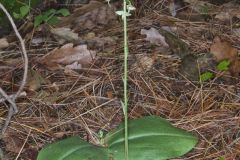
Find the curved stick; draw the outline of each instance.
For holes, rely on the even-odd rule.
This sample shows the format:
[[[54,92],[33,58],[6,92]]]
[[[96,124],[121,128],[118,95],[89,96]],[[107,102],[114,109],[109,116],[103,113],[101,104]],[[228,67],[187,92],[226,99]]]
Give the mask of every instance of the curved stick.
[[[24,62],[24,69],[23,78],[19,88],[15,95],[13,97],[9,97],[6,93],[1,87],[0,89],[0,93],[3,97],[4,98],[10,103],[10,107],[9,111],[8,116],[6,119],[5,123],[2,129],[2,133],[3,132],[5,131],[7,127],[10,122],[12,116],[18,112],[17,105],[16,107],[15,99],[20,95],[23,90],[24,87],[26,83],[27,78],[28,66],[28,59],[25,46],[24,41],[21,36],[17,29],[17,28],[11,16],[2,4],[1,2],[0,5],[1,10],[5,13],[11,24],[14,31],[20,42],[20,43],[22,50],[22,54]]]

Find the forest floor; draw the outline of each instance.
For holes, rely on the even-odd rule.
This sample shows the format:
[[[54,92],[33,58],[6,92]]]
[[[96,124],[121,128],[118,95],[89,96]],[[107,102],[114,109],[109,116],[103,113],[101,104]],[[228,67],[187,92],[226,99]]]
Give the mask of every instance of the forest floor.
[[[240,65],[240,4],[236,1],[203,1],[189,0],[170,2],[162,0],[157,1],[151,0],[136,0],[132,2],[136,8],[135,12],[129,18],[128,24],[129,42],[129,76],[128,81],[129,95],[129,118],[133,119],[148,115],[155,115],[160,116],[170,121],[173,125],[193,133],[199,137],[199,142],[193,150],[179,159],[184,160],[240,160]],[[43,146],[58,139],[62,139],[68,136],[77,135],[92,143],[96,143],[96,136],[99,130],[108,131],[118,126],[123,120],[123,114],[120,102],[123,97],[123,28],[121,18],[116,15],[115,11],[121,9],[121,3],[117,2],[112,3],[110,7],[107,3],[91,1],[87,4],[75,5],[54,4],[58,8],[68,7],[71,13],[69,16],[61,18],[58,24],[51,26],[45,23],[35,29],[30,19],[19,25],[19,31],[24,38],[29,60],[29,66],[27,84],[22,95],[16,100],[19,112],[11,118],[11,122],[0,142],[1,147],[5,155],[5,159],[15,159],[34,160]],[[0,78],[1,87],[10,95],[15,93],[22,79],[23,67],[19,42],[13,33],[1,35],[0,44]],[[8,111],[8,103],[0,103],[0,124],[4,124]],[[222,68],[218,64],[227,59],[231,64]]]

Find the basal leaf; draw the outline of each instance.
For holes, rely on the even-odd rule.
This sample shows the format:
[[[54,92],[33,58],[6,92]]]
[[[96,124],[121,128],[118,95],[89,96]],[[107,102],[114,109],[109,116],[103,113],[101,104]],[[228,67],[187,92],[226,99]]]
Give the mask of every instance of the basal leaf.
[[[154,116],[151,116],[129,121],[129,160],[165,160],[176,157],[181,156],[189,151],[196,145],[197,141],[197,137],[193,136],[192,134],[180,129],[173,126],[167,121],[159,117]],[[74,137],[63,140],[49,145],[45,148],[41,150],[36,160],[124,160],[125,153],[124,152],[124,126],[122,123],[119,127],[108,134],[107,135],[104,140],[107,147],[104,148],[90,144],[84,141],[78,137]]]
[[[73,137],[60,141],[59,141],[49,145],[45,148],[41,150],[37,158],[37,160],[108,160],[107,151],[102,147],[96,146],[82,140],[81,138],[77,137]]]
[[[176,157],[182,156],[193,148],[196,144],[198,140],[195,136],[181,129],[177,128],[173,126],[167,121],[159,117],[153,116],[146,117],[139,119],[133,120],[129,122],[129,137],[128,141],[129,145],[129,160],[164,160]],[[112,156],[114,160],[124,160],[124,127],[122,124],[121,126],[112,132],[106,135],[105,142],[109,148],[109,152]]]

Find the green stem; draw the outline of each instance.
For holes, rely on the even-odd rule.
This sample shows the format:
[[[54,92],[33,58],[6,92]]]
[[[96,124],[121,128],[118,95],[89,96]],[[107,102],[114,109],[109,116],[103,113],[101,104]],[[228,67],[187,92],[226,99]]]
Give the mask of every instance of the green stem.
[[[128,42],[127,25],[127,15],[126,17],[127,9],[127,4],[126,0],[124,0],[123,5],[123,10],[125,14],[123,17],[124,29],[124,109],[123,107],[124,112],[125,136],[125,160],[128,160],[128,93],[127,88],[128,70]]]

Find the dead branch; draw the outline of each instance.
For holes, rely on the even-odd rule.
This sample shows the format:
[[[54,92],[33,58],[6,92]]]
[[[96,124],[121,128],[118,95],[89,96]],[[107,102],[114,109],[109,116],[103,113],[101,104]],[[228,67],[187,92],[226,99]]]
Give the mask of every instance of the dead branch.
[[[20,42],[21,47],[22,51],[22,55],[24,63],[24,70],[23,77],[22,81],[18,90],[14,96],[8,96],[5,91],[1,88],[0,89],[0,93],[3,97],[7,101],[10,103],[10,107],[8,112],[8,116],[7,117],[4,125],[2,129],[2,133],[4,133],[11,120],[11,117],[18,112],[18,110],[17,106],[15,102],[16,98],[20,95],[23,90],[24,87],[26,83],[28,68],[28,59],[25,46],[24,41],[21,36],[17,29],[17,28],[11,16],[2,4],[3,3],[0,3],[0,7],[3,12],[5,13],[11,24],[14,31]]]

